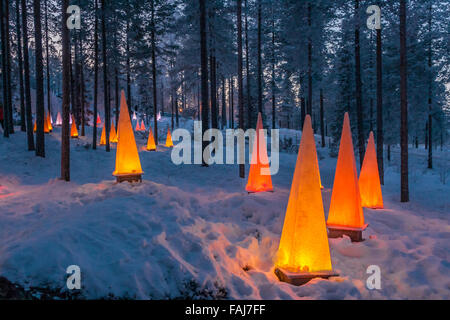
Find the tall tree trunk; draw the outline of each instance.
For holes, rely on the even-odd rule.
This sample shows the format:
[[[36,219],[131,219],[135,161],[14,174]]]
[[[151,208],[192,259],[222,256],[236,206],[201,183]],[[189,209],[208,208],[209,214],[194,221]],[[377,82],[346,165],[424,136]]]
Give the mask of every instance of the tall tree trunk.
[[[50,73],[50,62],[49,45],[48,24],[48,5],[47,0],[44,1],[45,13],[45,28],[46,48],[46,62],[47,88],[47,107],[49,115],[51,115],[51,102]]]
[[[432,104],[432,87],[433,82],[432,75],[432,53],[433,55],[432,46],[432,3],[430,0],[429,9],[429,15],[428,19],[429,31],[429,37],[428,60],[428,70],[429,74],[428,85],[428,104],[429,108],[428,117],[428,137],[429,141],[428,143],[429,147],[428,152],[428,169],[433,169],[433,133]]]
[[[253,109],[251,93],[251,81],[250,76],[251,78],[249,59],[250,61],[249,50],[249,44],[248,21],[249,10],[248,5],[248,0],[245,0],[245,40],[246,62],[246,84],[247,106],[247,117],[248,119],[247,124],[247,128],[252,128],[253,126]]]
[[[380,182],[384,185],[384,150],[383,117],[383,92],[382,69],[382,39],[381,28],[377,30],[377,158],[380,178]]]
[[[275,64],[276,60],[275,55],[275,23],[274,8],[274,4],[272,1],[272,8],[271,6],[272,12],[272,80],[272,129],[275,130],[276,128],[276,103],[275,90],[276,86],[275,73]]]
[[[5,19],[4,8],[5,4],[4,0],[0,0],[0,16],[1,20],[0,24],[1,30],[1,39],[2,63],[2,67],[3,73],[2,71],[3,89],[3,98],[4,128],[4,137],[8,138],[10,133],[9,124],[9,117],[8,98],[8,93],[7,86],[8,88],[7,74],[8,73],[4,71],[7,69],[6,55],[7,57],[6,42],[6,38],[7,36],[5,30],[5,23],[6,25]]]
[[[322,148],[325,148],[326,146],[325,137],[325,133],[324,116],[324,100],[323,91],[324,90],[320,89],[320,120],[321,132]]]
[[[127,93],[129,110],[131,110],[132,106],[131,87],[131,63],[129,38],[130,38],[129,34],[130,22],[129,24],[130,9],[129,0],[127,0],[127,6],[128,16],[126,22],[126,50],[127,58],[126,62],[127,70]]]
[[[226,128],[227,126],[227,118],[226,101],[226,85],[225,78],[222,74],[222,128]]]
[[[11,58],[10,39],[11,35],[9,25],[10,24],[9,17],[9,10],[10,0],[7,0],[5,6],[6,12],[5,23],[6,21],[6,26],[5,30],[6,34],[6,54],[7,70],[6,68],[7,76],[7,81],[8,85],[7,87],[8,93],[7,98],[8,96],[8,119],[9,123],[8,128],[10,134],[14,134],[15,130],[14,129],[13,115],[12,98],[12,91],[11,68]]]
[[[209,128],[208,109],[208,103],[209,99],[208,94],[208,58],[206,26],[206,7],[205,0],[199,0],[200,10],[200,42],[201,48],[201,81],[202,103],[202,136],[204,136],[206,132]],[[202,141],[202,153],[203,155],[208,145],[208,141]],[[204,157],[202,157],[203,166],[207,166]]]
[[[106,9],[105,4],[106,0],[101,0],[102,10],[102,22],[101,20],[102,28],[102,45],[103,67],[103,77],[104,97],[105,119],[105,125],[106,147],[106,152],[110,152],[110,134],[111,120],[109,99],[108,88],[109,90],[108,79],[107,54],[106,49],[107,51],[106,38]]]
[[[242,0],[237,0],[237,19],[238,41],[237,39],[238,47],[238,82],[239,90],[238,94],[239,108],[239,129],[244,129],[244,121],[243,88],[243,62],[242,29]],[[239,164],[239,174],[240,178],[245,179],[245,164]],[[245,152],[245,146],[243,151],[240,152]]]
[[[306,113],[312,117],[312,90],[313,92],[312,83],[312,34],[311,36],[312,30],[312,8],[311,3],[309,0],[307,9],[308,15],[308,95],[307,108]]]
[[[98,56],[99,52],[98,43],[98,0],[95,0],[95,6],[94,11],[95,15],[94,32],[94,102],[94,106],[93,140],[93,149],[95,150],[97,147],[97,128],[98,106]]]
[[[26,131],[26,116],[25,112],[24,91],[23,66],[22,49],[21,27],[20,16],[20,0],[16,0],[16,17],[17,39],[17,51],[18,55],[19,77],[19,82],[20,104],[21,126],[21,131],[24,132]]]
[[[258,112],[263,115],[263,90],[262,67],[262,7],[261,0],[258,0],[257,5],[257,34],[258,32],[257,41],[257,63],[258,93]]]
[[[217,89],[216,66],[215,49],[214,26],[214,18],[215,9],[213,6],[212,2],[208,2],[210,3],[210,7],[208,11],[209,13],[209,32],[210,36],[209,40],[210,46],[209,51],[210,49],[210,92],[211,98],[210,96],[211,102],[211,128],[216,129],[218,128],[218,124],[217,120],[218,116],[217,107]]]
[[[37,115],[36,150],[36,156],[45,157],[45,147],[44,124],[45,118],[44,95],[43,63],[42,46],[41,14],[40,9],[40,0],[33,0],[34,19],[35,33],[36,75],[36,111]]]
[[[35,149],[34,137],[33,128],[33,120],[31,104],[30,74],[29,60],[28,43],[27,11],[26,0],[21,0],[22,17],[23,39],[23,56],[24,60],[23,62],[24,66],[25,100],[26,119],[27,135],[27,142],[29,151],[34,151]]]
[[[79,33],[80,51],[80,89],[81,111],[81,136],[85,137],[85,109],[86,105],[85,96],[85,92],[84,71],[84,61],[83,48],[83,44],[81,36],[81,32]]]
[[[119,114],[119,72],[118,67],[120,64],[120,57],[119,59],[120,51],[118,50],[117,35],[117,30],[115,30],[114,35],[114,39],[115,59],[116,63],[114,65],[114,88],[115,96],[114,94],[115,108],[115,125],[116,129],[118,128]],[[116,12],[114,11],[116,25],[118,25],[117,16]]]
[[[155,15],[154,0],[151,0],[151,34],[152,56],[152,67],[153,89],[153,97],[154,119],[154,129],[155,133],[154,135],[156,146],[158,143],[158,134],[157,111],[157,90],[156,57],[156,41],[155,36],[156,32]]]
[[[70,181],[70,127],[69,123],[70,111],[70,50],[69,31],[66,25],[66,22],[68,18],[67,9],[69,2],[68,0],[62,0],[62,17],[61,21],[62,35],[62,79],[62,119],[63,117],[61,140],[61,180]]]
[[[301,97],[301,123],[300,127],[302,128],[303,125],[307,114],[306,108],[307,110],[306,103],[306,99],[305,97]]]
[[[401,183],[401,202],[409,202],[408,157],[408,112],[407,89],[407,55],[406,32],[406,0],[400,0],[400,75],[401,79],[400,84],[401,106]]]
[[[355,70],[356,92],[355,91],[356,100],[358,137],[358,144],[359,154],[360,166],[361,168],[363,163],[365,152],[365,141],[364,134],[363,117],[362,94],[361,67],[360,42],[360,27],[359,4],[359,0],[355,0],[355,10],[354,14],[355,18]]]

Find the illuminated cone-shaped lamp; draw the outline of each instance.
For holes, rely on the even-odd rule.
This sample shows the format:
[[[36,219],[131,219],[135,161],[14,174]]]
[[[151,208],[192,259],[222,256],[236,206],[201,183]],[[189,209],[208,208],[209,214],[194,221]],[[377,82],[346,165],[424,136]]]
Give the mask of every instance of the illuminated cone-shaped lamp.
[[[48,113],[47,120],[47,127],[50,133],[51,132],[53,131],[52,120],[51,115],[52,114]]]
[[[49,133],[51,132],[50,127],[48,115],[44,115],[44,133]]]
[[[72,119],[71,124],[71,138],[78,138],[78,132],[75,119],[74,119],[72,114],[71,121]]]
[[[154,138],[154,137],[151,126],[150,128],[149,126],[149,135],[147,145],[147,151],[156,151],[156,144]]]
[[[97,125],[101,125],[102,121],[100,116],[101,115],[97,114],[97,118],[96,122],[97,120]]]
[[[327,223],[330,238],[338,238],[346,235],[350,237],[352,241],[357,242],[363,241],[362,233],[367,227],[364,222],[364,216],[362,207],[355,159],[352,138],[349,116],[346,112],[344,119],[341,141],[334,182],[329,214]]]
[[[117,179],[118,183],[126,181],[131,182],[138,181],[142,181],[142,176],[143,172],[141,166],[140,160],[132,126],[126,101],[124,92],[122,89],[121,98],[120,113],[118,127],[118,131],[120,134],[116,154],[116,166],[113,174]]]
[[[62,119],[61,114],[62,113],[58,112],[56,122],[56,126],[62,126]]]
[[[33,131],[35,134],[37,130],[37,120],[35,119]]]
[[[359,186],[361,198],[362,207],[374,209],[384,209],[379,172],[378,166],[375,143],[373,132],[371,132],[370,135],[364,160],[359,179]]]
[[[168,148],[170,148],[174,147],[174,146],[172,138],[170,129],[168,128],[167,136],[166,140],[166,144],[164,145]]]
[[[246,191],[250,193],[269,192],[273,191],[272,181],[271,179],[269,162],[267,152],[267,147],[265,138],[264,133],[261,113],[259,113],[258,118],[256,132],[256,137],[253,149],[251,165],[249,174],[248,183],[246,187]]]
[[[140,131],[140,123],[138,119],[136,122],[135,132],[136,130],[136,132]]]
[[[144,121],[142,119],[141,126],[141,131],[146,131],[146,129]]]
[[[133,115],[132,120],[136,121],[137,119],[136,112],[134,112]]]
[[[105,132],[106,128],[105,129],[106,125],[103,125],[101,136],[100,143],[101,146],[105,146],[106,144],[106,130]]]
[[[294,175],[287,209],[277,257],[275,273],[280,280],[295,285],[302,285],[314,278],[329,278],[338,275],[332,270],[332,266],[321,191],[318,171],[316,146],[311,122],[311,118],[308,114],[306,117]]]
[[[112,120],[111,124],[110,135],[110,143],[118,143],[118,136],[115,129],[114,123]]]

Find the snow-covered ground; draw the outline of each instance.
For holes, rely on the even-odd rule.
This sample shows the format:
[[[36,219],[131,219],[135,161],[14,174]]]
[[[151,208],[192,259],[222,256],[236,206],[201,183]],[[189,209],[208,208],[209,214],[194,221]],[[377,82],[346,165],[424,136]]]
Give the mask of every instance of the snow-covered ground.
[[[0,275],[26,287],[47,287],[66,290],[66,268],[71,265],[79,265],[82,273],[82,295],[87,298],[115,297],[145,299],[161,299],[182,297],[209,298],[258,299],[450,299],[450,202],[449,151],[436,151],[436,170],[426,170],[425,150],[411,150],[411,203],[400,204],[398,149],[392,151],[392,161],[386,172],[386,184],[383,188],[386,210],[364,210],[369,227],[365,234],[366,242],[356,244],[347,239],[330,240],[333,266],[341,275],[328,281],[316,279],[301,288],[278,282],[273,270],[273,259],[277,250],[296,160],[296,154],[281,153],[279,174],[273,177],[275,192],[249,195],[245,191],[246,181],[238,179],[238,166],[223,165],[208,168],[192,165],[177,166],[171,163],[170,150],[162,147],[152,154],[143,150],[146,142],[142,135],[137,138],[142,166],[145,172],[143,184],[116,184],[113,175],[116,152],[106,153],[102,147],[95,151],[84,146],[90,143],[90,136],[72,141],[71,156],[72,183],[58,181],[60,166],[60,128],[46,137],[47,158],[42,159],[27,151],[25,134],[18,132],[9,139],[0,138]],[[328,149],[318,148],[326,214],[331,197],[336,159],[328,157]],[[373,291],[366,289],[367,269],[371,264],[381,267],[382,289]],[[168,123],[166,118],[161,126],[164,132]],[[441,178],[447,174],[446,184]]]

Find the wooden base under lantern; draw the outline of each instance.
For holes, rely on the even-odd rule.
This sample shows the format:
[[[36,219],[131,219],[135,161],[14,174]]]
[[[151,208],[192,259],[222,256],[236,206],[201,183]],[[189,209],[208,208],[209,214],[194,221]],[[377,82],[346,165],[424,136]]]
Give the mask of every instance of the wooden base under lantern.
[[[362,242],[364,241],[362,233],[368,227],[367,223],[364,227],[360,228],[353,228],[349,227],[337,226],[327,225],[328,231],[328,237],[331,238],[340,238],[344,236],[344,235],[348,236],[351,240],[353,242]]]
[[[290,272],[284,269],[280,268],[275,268],[275,274],[281,282],[285,282],[295,286],[301,286],[316,278],[328,279],[331,277],[336,277],[340,275],[333,271],[313,272],[309,273],[309,272],[298,273]]]
[[[128,182],[132,183],[135,182],[142,182],[142,174],[129,174],[127,175],[116,175],[116,177],[117,183]]]

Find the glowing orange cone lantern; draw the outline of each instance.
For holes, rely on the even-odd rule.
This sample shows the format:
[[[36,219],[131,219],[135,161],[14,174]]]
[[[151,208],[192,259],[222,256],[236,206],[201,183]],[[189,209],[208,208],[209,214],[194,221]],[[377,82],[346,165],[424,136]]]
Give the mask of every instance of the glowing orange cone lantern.
[[[136,132],[140,131],[140,124],[139,120],[137,120],[135,130]]]
[[[49,121],[49,119],[47,115],[44,115],[44,133],[50,133],[50,127],[48,119]]]
[[[37,130],[37,122],[35,119],[34,125],[33,132],[36,132]]]
[[[47,119],[47,127],[49,132],[52,132],[53,131],[52,122],[51,115],[49,112]]]
[[[101,118],[99,114],[97,114],[97,118],[96,122],[97,120],[97,125],[100,125],[102,123]]]
[[[142,119],[141,126],[141,131],[146,131],[146,128],[143,120]]]
[[[318,164],[316,148],[311,122],[311,118],[308,114],[306,117],[294,175],[277,257],[275,273],[281,281],[290,283],[294,285],[302,285],[314,278],[327,278],[338,275],[332,269],[327,231],[318,171]]]
[[[374,209],[384,209],[381,187],[376,151],[375,142],[373,132],[371,132],[370,135],[364,160],[359,179],[359,186],[361,198],[362,207]]]
[[[110,137],[110,143],[118,143],[118,136],[115,129],[114,122],[111,122]]]
[[[168,127],[167,139],[166,137],[166,142],[165,146],[168,148],[170,148],[174,147],[173,141],[172,138],[170,129]]]
[[[121,98],[120,113],[118,127],[118,131],[120,135],[117,147],[116,156],[116,166],[113,175],[117,178],[117,182],[130,181],[128,182],[138,181],[142,181],[142,175],[143,173],[136,144],[133,130],[125,97],[124,91],[122,89]]]
[[[101,146],[105,146],[106,144],[106,130],[105,132],[106,128],[105,130],[106,125],[103,125],[101,136],[100,143]]]
[[[74,119],[72,115],[71,119],[72,117],[71,132],[71,138],[78,138],[78,132],[75,119]]]
[[[249,175],[248,183],[246,187],[246,191],[250,193],[268,192],[273,191],[272,181],[271,179],[269,162],[267,152],[267,148],[266,141],[264,136],[262,118],[261,113],[259,113],[258,118],[256,132],[256,137],[253,149],[251,165]]]
[[[156,145],[152,131],[152,129],[150,126],[149,131],[149,135],[147,145],[147,151],[156,151]]]
[[[344,122],[336,170],[329,215],[327,223],[329,231],[329,237],[334,238],[341,237],[346,234],[355,242],[363,241],[362,236],[362,232],[367,226],[364,222],[364,216],[361,202],[358,179],[351,132],[350,122],[348,113],[345,113]]]

